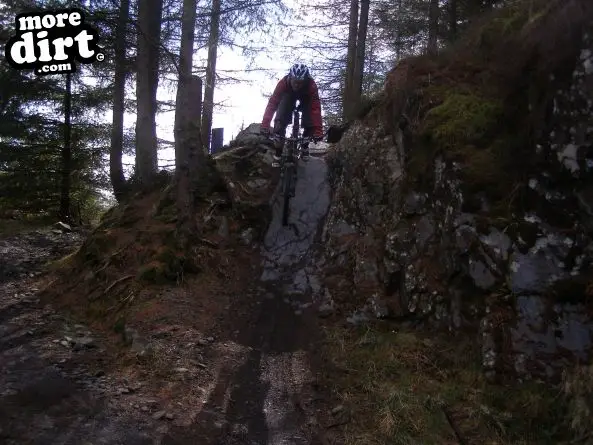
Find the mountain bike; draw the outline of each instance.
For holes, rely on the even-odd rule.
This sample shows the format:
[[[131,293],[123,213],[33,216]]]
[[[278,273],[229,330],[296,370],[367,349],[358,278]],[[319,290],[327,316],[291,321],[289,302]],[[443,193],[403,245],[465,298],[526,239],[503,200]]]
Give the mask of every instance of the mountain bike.
[[[291,136],[286,138],[276,135],[271,136],[271,139],[278,141],[284,139],[285,143],[280,163],[280,169],[281,187],[283,199],[282,224],[284,226],[288,225],[288,219],[290,211],[290,199],[295,196],[297,177],[297,162],[302,156],[303,145],[308,142],[312,142],[312,138],[299,136],[300,128],[300,113],[301,111],[300,106],[293,109],[293,122]]]

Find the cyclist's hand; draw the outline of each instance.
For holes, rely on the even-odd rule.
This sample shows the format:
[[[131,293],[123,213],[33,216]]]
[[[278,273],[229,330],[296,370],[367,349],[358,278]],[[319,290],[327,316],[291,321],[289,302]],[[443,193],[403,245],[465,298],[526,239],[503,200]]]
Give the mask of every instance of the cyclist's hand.
[[[312,136],[314,137],[312,138],[315,143],[317,143],[321,141],[322,141],[323,137],[322,135],[314,135],[316,136]]]
[[[260,134],[265,136],[269,136],[270,135],[270,131],[269,127],[261,127],[260,130]]]

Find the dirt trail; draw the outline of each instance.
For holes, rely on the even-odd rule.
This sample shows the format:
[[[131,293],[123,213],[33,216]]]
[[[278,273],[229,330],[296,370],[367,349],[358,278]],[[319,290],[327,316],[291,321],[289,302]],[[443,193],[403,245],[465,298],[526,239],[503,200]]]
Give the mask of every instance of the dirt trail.
[[[1,283],[0,296],[0,444],[162,444],[247,445],[322,444],[321,439],[316,436],[314,363],[310,352],[315,338],[315,310],[312,301],[319,288],[311,255],[329,204],[329,186],[326,180],[326,165],[322,159],[313,158],[300,166],[296,197],[292,200],[291,227],[282,227],[280,223],[280,199],[275,200],[274,213],[261,254],[263,261],[260,278],[256,276],[251,286],[234,300],[209,353],[212,379],[200,382],[205,397],[186,409],[196,413],[190,422],[161,422],[158,412],[152,416],[130,414],[123,401],[113,396],[106,388],[121,384],[105,378],[100,369],[105,358],[100,337],[83,326],[67,327],[68,321],[49,307],[41,307],[29,282],[18,278]],[[77,331],[76,339],[59,340],[64,329]]]
[[[307,164],[300,164],[296,195],[291,202],[291,216],[288,227],[281,226],[280,198],[275,201],[273,219],[269,227],[262,250],[264,260],[261,278],[242,297],[242,307],[234,307],[235,316],[229,318],[229,326],[233,333],[229,342],[247,347],[249,352],[243,355],[239,364],[233,362],[220,374],[217,384],[195,423],[193,431],[178,429],[163,439],[163,445],[190,443],[194,439],[206,445],[293,445],[322,444],[321,439],[316,437],[314,413],[315,388],[310,351],[315,339],[313,298],[319,290],[316,279],[312,255],[322,222],[329,205],[329,189],[326,164],[322,159],[312,158]]]

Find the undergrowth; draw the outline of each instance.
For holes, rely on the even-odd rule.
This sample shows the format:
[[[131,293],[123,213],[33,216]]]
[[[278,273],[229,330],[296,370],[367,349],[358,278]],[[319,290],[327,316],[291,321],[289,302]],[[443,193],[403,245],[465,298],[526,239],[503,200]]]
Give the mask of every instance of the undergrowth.
[[[587,0],[551,1],[534,0],[515,2],[482,18],[456,43],[442,52],[438,57],[418,56],[400,62],[388,76],[384,106],[385,124],[395,133],[403,120],[407,123],[406,146],[407,154],[405,187],[416,189],[429,189],[434,183],[434,163],[438,155],[451,166],[452,161],[458,163],[462,190],[466,196],[479,192],[489,199],[492,217],[509,217],[520,203],[518,187],[530,173],[538,169],[533,152],[539,136],[546,133],[546,112],[553,106],[551,92],[568,85],[578,56],[585,27],[593,17],[593,3]]]
[[[349,422],[343,426],[347,444],[386,444],[395,445],[459,443],[470,444],[539,444],[557,444],[575,438],[570,428],[571,422],[580,428],[579,435],[588,428],[586,411],[583,407],[588,401],[584,396],[592,392],[590,382],[586,393],[576,383],[568,384],[582,399],[564,395],[560,388],[534,382],[510,384],[492,384],[487,382],[480,368],[480,353],[478,345],[468,339],[435,338],[405,329],[394,330],[393,326],[384,325],[355,329],[334,326],[325,328],[326,341],[325,356],[328,363],[328,382],[335,394],[350,411]]]

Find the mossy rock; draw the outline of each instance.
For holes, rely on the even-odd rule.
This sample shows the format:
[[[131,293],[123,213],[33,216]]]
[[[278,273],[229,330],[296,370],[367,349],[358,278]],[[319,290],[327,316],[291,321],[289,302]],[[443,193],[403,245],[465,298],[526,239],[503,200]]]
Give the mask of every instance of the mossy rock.
[[[503,113],[503,105],[500,101],[482,96],[476,93],[460,92],[453,91],[447,95],[441,104],[428,111],[424,125],[424,133],[435,145],[448,151],[453,155],[459,154],[470,145],[482,143],[485,138],[491,134]]]
[[[434,171],[434,164],[438,150],[431,142],[422,136],[411,144],[414,147],[412,152],[408,155],[407,166],[407,178],[405,191],[425,191],[432,190]]]
[[[468,39],[468,43],[473,46],[476,50],[488,51],[499,46],[502,38],[511,38],[517,35],[524,27],[529,20],[529,12],[524,6],[520,5],[511,5],[497,12],[497,16],[493,17],[488,17],[485,22],[479,28],[474,31],[474,38]]]
[[[453,87],[443,84],[429,87],[426,92],[428,97],[438,104],[427,111],[421,126],[413,144],[414,150],[409,154],[408,169],[410,186],[422,189],[426,187],[433,188],[434,162],[437,155],[441,155],[445,161],[458,163],[460,167],[459,177],[462,181],[462,190],[465,195],[484,194],[490,202],[493,215],[503,216],[508,214],[511,209],[513,191],[516,186],[520,172],[516,167],[519,153],[517,147],[523,146],[522,136],[512,130],[507,108],[504,100],[496,97],[494,89],[490,86],[481,86],[462,83]]]

